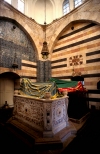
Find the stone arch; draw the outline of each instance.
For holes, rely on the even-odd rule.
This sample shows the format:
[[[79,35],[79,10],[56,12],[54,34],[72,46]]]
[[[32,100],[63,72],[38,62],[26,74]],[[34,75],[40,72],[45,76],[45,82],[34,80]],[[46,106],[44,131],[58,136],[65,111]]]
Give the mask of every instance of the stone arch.
[[[19,88],[20,90],[20,77],[17,73],[13,72],[3,72],[5,73],[1,73],[0,76],[0,84],[1,82],[0,87],[0,107],[2,107],[7,101],[7,103],[9,106],[13,106],[14,104],[13,103],[13,99],[14,91],[18,90]]]
[[[20,77],[17,73],[13,72],[4,72],[0,74],[0,77],[9,77],[13,79],[20,79]]]
[[[66,28],[71,27],[75,24],[73,23],[82,22],[87,22],[94,23],[98,25],[100,25],[100,23],[96,22],[98,21],[86,20],[75,20],[71,22],[65,26],[62,30],[61,32],[60,30],[60,32],[55,39],[53,43],[52,50],[53,52],[53,49],[55,45],[57,42],[57,41],[61,35],[65,30]],[[52,52],[51,54],[52,57]]]
[[[96,22],[97,21],[87,20],[75,20],[71,22],[64,27],[57,36],[54,42],[53,47],[54,45],[57,41],[58,39],[61,35],[66,29],[66,28],[71,27],[75,24],[73,23],[83,22],[87,22],[94,23],[98,25],[100,25],[100,23]]]
[[[99,10],[100,6],[100,4],[99,0],[95,1],[96,0],[90,0],[84,3],[80,6],[69,13],[62,17],[58,20],[53,23],[52,23],[51,27],[48,27],[49,31],[51,31],[51,35],[48,38],[49,41],[47,42],[51,42],[49,44],[49,49],[50,53],[52,53],[54,45],[58,37],[65,28],[68,25],[73,22],[81,20],[79,21],[89,21],[94,22],[98,24],[100,24],[100,17],[99,19],[100,14]],[[53,26],[53,31],[52,28],[52,24]]]

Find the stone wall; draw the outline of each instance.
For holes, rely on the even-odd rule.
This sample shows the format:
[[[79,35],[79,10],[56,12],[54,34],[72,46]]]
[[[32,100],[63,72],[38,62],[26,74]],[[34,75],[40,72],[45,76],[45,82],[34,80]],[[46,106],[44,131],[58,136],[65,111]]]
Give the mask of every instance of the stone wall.
[[[51,70],[52,77],[65,80],[71,80],[71,78],[73,75],[73,67],[75,72],[75,73],[80,75],[81,74],[84,79],[84,85],[86,88],[88,90],[93,89],[91,90],[97,89],[97,84],[98,80],[100,80],[100,36],[100,26],[97,24],[93,22],[84,22],[78,21],[78,23],[74,23],[70,25],[64,31],[60,36],[57,41],[57,42],[54,47],[52,55],[51,67],[52,71]],[[100,97],[98,91],[95,91],[92,93],[89,92],[89,104],[98,106],[100,101]]]
[[[100,20],[100,10],[99,12],[100,6],[100,1],[98,0],[88,0],[80,6],[74,10],[73,10],[68,14],[52,22],[51,24],[47,25],[47,32],[46,32],[49,51],[50,51],[49,58],[48,60],[50,60],[52,64],[52,70],[51,75],[52,77],[56,77],[64,79],[70,79],[72,72],[73,67],[71,65],[74,63],[71,61],[77,61],[78,59],[78,64],[75,64],[75,69],[81,72],[84,77],[85,81],[85,85],[87,89],[96,89],[96,84],[97,82],[100,78],[100,60],[99,43],[100,31],[99,33],[100,26],[99,28]],[[36,58],[42,62],[42,58],[41,54],[42,44],[44,40],[43,31],[43,27],[35,22],[33,19],[29,18],[21,13],[11,6],[3,1],[4,0],[0,0],[0,17],[10,18],[23,27],[23,30],[27,32],[29,35],[31,39],[38,58]],[[24,64],[25,65],[21,68],[24,70],[19,70],[15,71],[22,76],[34,76],[36,81],[36,69],[32,70],[32,73],[28,67],[30,65]],[[0,73],[1,73],[5,72],[10,70],[7,68],[1,67],[0,69]],[[99,98],[99,94],[91,94],[90,97],[97,98]],[[71,27],[73,26],[75,27],[72,31]],[[37,64],[36,65],[35,63],[30,66],[34,65],[35,68]],[[68,35],[64,38],[61,38],[65,35]],[[30,63],[30,60],[29,62],[25,59],[28,62],[23,62],[25,63]],[[87,28],[86,27],[86,26],[91,26]],[[98,103],[99,99],[98,100],[96,103]],[[0,32],[1,36],[2,32]]]
[[[4,19],[0,19],[0,28],[1,32],[0,37],[0,44],[1,48],[0,53],[0,67],[8,69],[8,71],[13,71],[13,70],[12,66],[14,62],[18,64],[17,72],[19,71],[20,73],[18,74],[22,77],[26,77],[35,79],[34,81],[36,81],[36,68],[37,57],[36,50],[31,41],[31,39],[23,30],[18,24],[11,20],[6,19],[2,18]]]
[[[97,81],[99,80],[100,76],[99,69],[100,71],[100,49],[99,51],[100,43],[100,26],[94,23],[88,22],[81,22],[77,23],[73,23],[73,25],[68,28],[65,29],[65,30],[59,38],[54,48],[52,55],[52,62],[51,60],[52,66],[51,64],[52,70],[52,77],[56,77],[60,79],[71,79],[73,71],[73,67],[74,67],[74,71],[77,73],[81,72],[81,74],[84,78],[84,83],[86,88],[89,89],[96,89],[97,87]],[[73,31],[72,29],[73,26]]]
[[[47,30],[47,40],[49,44],[49,49],[51,52],[52,55],[53,48],[55,44],[56,43],[58,38],[60,37],[62,33],[65,29],[66,27],[70,27],[68,26],[70,25],[74,22],[83,21],[88,21],[92,22],[90,21],[97,23],[99,26],[100,21],[100,17],[99,19],[100,13],[99,9],[100,7],[100,1],[98,0],[86,0],[86,2],[82,4],[82,5],[77,8],[73,10],[69,13],[59,19],[54,21],[50,24],[48,25]]]

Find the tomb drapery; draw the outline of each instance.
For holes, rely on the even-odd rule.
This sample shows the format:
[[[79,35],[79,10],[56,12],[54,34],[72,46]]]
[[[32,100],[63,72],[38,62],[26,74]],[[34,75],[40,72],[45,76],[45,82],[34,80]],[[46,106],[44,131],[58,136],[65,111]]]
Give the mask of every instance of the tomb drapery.
[[[27,95],[38,98],[44,98],[45,92],[50,92],[51,94],[51,98],[61,97],[59,96],[61,96],[63,91],[71,92],[80,91],[84,91],[86,90],[83,86],[81,82],[82,81],[66,81],[53,78],[49,78],[51,79],[47,82],[42,82],[40,83],[36,82],[32,82],[30,79],[26,78],[22,78],[22,80],[20,86],[20,93],[23,95]]]

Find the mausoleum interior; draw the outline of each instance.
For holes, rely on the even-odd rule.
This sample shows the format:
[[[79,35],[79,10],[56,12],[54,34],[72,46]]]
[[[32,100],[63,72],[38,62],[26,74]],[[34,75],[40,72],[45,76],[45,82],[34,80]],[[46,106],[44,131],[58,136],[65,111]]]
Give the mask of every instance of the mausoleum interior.
[[[100,0],[0,0],[0,128],[4,128],[9,132],[19,136],[19,140],[24,139],[31,143],[35,153],[44,154],[49,154],[50,150],[52,154],[61,154],[64,149],[77,137],[77,132],[83,128],[90,116],[92,110],[100,110]]]

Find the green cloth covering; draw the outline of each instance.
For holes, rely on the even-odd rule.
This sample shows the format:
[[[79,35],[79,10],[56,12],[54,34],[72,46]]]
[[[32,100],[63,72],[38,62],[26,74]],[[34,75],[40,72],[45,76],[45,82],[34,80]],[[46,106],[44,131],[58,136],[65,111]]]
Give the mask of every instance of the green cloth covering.
[[[57,88],[65,88],[72,87],[76,87],[78,83],[78,81],[66,81],[53,78],[50,78],[50,82],[55,82],[57,86]]]
[[[60,88],[64,88],[75,87],[78,85],[78,81],[66,81],[53,78],[50,78],[49,82],[40,83],[34,82],[33,83],[30,79],[26,78],[22,78],[22,80],[20,86],[20,91],[22,94],[38,98],[44,98],[45,91],[46,92],[51,92],[51,96],[54,97],[60,97],[59,93],[58,95],[58,90],[56,89]]]
[[[38,98],[44,98],[45,91],[46,92],[51,92],[51,96],[55,95],[56,93],[57,88],[55,83],[53,82],[40,83],[32,82],[30,79],[26,78],[22,78],[22,80],[20,86],[20,92],[24,93],[23,94]]]

